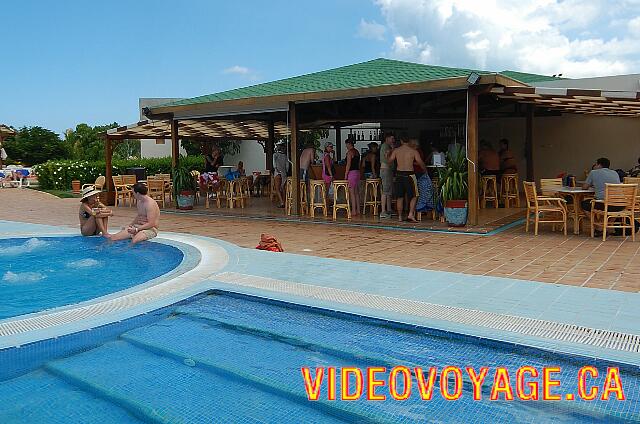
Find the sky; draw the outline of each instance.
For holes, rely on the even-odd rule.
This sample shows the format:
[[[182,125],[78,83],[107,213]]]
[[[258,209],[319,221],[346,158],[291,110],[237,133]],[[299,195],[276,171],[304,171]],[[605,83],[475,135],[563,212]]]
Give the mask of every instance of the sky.
[[[139,97],[192,97],[384,57],[436,65],[499,71],[506,69],[576,77],[640,73],[640,0],[288,0],[255,0],[111,1],[95,2],[67,0],[61,1],[3,0],[0,28],[0,122],[17,127],[39,125],[61,134],[80,123],[99,125],[115,122],[123,124],[137,122]]]

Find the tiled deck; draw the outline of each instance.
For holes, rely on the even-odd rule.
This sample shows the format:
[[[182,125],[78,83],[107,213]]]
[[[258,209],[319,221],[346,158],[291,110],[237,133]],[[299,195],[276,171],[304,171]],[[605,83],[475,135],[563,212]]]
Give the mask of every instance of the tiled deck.
[[[258,243],[260,233],[266,232],[278,236],[287,252],[417,268],[520,279],[551,283],[634,292],[640,292],[640,242],[632,243],[629,238],[612,237],[605,242],[582,235],[565,237],[544,229],[538,237],[525,233],[521,225],[493,235],[453,234],[430,232],[400,231],[395,229],[363,228],[301,222],[286,222],[245,217],[194,216],[165,213],[162,217],[162,230],[209,236],[225,240],[243,247],[253,247]],[[78,199],[60,199],[45,193],[30,190],[0,189],[0,219],[78,227]],[[112,229],[128,224],[135,214],[135,208],[117,208],[111,223]]]

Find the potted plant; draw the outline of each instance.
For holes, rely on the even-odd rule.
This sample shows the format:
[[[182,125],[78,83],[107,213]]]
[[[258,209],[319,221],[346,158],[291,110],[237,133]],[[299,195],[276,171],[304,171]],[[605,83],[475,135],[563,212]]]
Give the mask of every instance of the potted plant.
[[[177,206],[181,210],[189,210],[193,209],[196,186],[195,180],[188,168],[184,165],[179,165],[172,170],[173,176],[173,184]]]
[[[467,160],[462,147],[457,146],[455,150],[447,155],[447,159],[446,166],[439,170],[439,176],[441,188],[441,198],[443,203],[445,219],[452,226],[465,226],[467,221],[468,206],[467,202],[468,196],[468,173]]]

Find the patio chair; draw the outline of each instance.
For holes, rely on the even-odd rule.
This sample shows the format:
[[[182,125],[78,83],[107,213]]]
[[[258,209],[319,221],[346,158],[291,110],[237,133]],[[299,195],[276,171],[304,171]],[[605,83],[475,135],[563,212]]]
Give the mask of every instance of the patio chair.
[[[147,181],[148,192],[147,194],[164,208],[165,206],[165,182],[160,179],[152,179],[150,177]]]
[[[83,184],[81,189],[83,190],[84,188],[92,186],[97,190],[102,191],[104,187],[106,180],[105,176],[101,175],[99,176],[98,176],[93,184],[87,183],[89,184]]]
[[[562,178],[550,178],[546,179],[540,179],[540,190],[542,195],[545,196],[557,197],[559,188],[560,190],[563,186],[563,182]]]
[[[124,184],[122,175],[116,175],[112,177],[115,193],[115,203],[118,207],[121,201],[125,206],[128,199],[129,205],[131,207],[133,203],[132,200],[132,191],[129,185]]]
[[[637,184],[605,184],[605,200],[597,200],[593,199],[591,202],[591,237],[594,237],[596,226],[602,230],[602,240],[606,242],[607,229],[622,229],[624,237],[627,228],[631,229],[632,241],[635,241],[635,208],[638,189]],[[603,208],[602,210],[594,208],[597,204],[601,204]]]
[[[639,222],[640,224],[640,177],[625,177],[624,179],[624,183],[627,184],[635,184],[638,188],[635,205],[634,208],[635,220]]]
[[[555,231],[555,224],[559,223],[563,225],[563,232],[566,237],[567,233],[567,212],[564,199],[557,197],[538,196],[535,184],[534,182],[523,182],[527,205],[525,231],[528,232],[532,218],[534,222],[534,235],[538,235],[539,223],[552,223]]]

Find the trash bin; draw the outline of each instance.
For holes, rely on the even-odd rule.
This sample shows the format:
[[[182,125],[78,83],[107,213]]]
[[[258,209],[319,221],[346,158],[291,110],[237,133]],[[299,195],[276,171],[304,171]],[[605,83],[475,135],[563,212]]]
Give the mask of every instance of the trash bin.
[[[142,167],[134,167],[130,168],[126,168],[126,174],[129,175],[136,175],[136,181],[144,180],[148,179],[146,177],[146,168]]]

